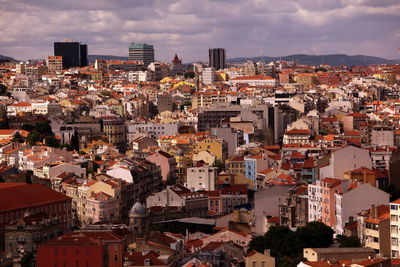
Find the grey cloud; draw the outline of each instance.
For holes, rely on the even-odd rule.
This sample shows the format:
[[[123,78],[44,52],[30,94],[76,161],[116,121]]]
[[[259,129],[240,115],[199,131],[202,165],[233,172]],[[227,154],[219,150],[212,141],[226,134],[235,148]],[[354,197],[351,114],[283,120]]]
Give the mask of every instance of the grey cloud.
[[[0,0],[0,37],[1,53],[21,59],[44,57],[52,54],[52,43],[63,38],[71,38],[88,43],[90,53],[126,55],[129,42],[146,42],[155,44],[157,59],[170,61],[175,52],[186,61],[206,60],[208,48],[216,46],[226,47],[228,56],[258,56],[262,54],[272,56],[309,52],[366,54],[393,58],[400,57],[397,50],[400,36],[399,16],[400,4],[397,0],[340,0],[336,1],[326,0],[159,0],[97,0],[60,0]]]

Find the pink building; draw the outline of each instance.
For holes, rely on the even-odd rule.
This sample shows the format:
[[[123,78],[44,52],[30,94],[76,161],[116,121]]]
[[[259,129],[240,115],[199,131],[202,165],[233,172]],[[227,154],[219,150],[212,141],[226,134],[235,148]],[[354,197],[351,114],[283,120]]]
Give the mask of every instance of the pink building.
[[[166,182],[168,180],[175,181],[176,177],[176,167],[177,165],[175,157],[165,152],[160,150],[160,151],[154,153],[150,155],[146,158],[147,160],[160,166],[161,168],[162,181]]]
[[[95,223],[101,221],[109,221],[118,220],[117,211],[119,208],[119,204],[117,199],[103,192],[98,192],[96,193],[92,192],[90,197],[87,199],[86,208],[86,214],[87,218],[92,222],[90,223]]]
[[[332,227],[336,225],[335,212],[335,192],[339,192],[342,193],[343,189],[343,185],[341,179],[327,178],[323,178],[320,183],[321,187],[322,207],[321,217],[321,221],[327,225]]]

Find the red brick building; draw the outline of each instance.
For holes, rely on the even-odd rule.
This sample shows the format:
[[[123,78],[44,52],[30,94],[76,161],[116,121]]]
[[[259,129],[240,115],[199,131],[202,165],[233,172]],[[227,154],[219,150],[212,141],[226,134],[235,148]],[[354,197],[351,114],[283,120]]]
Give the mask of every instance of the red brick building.
[[[62,229],[65,233],[72,228],[72,221],[71,200],[72,199],[43,185],[37,184],[13,183],[0,183],[0,250],[4,250],[4,227],[12,222],[29,214],[33,214],[41,212],[57,217],[62,225]]]
[[[38,253],[36,260],[37,267],[52,267],[56,266],[60,267],[79,266],[85,267],[108,266],[104,263],[108,262],[107,245],[103,243],[101,239],[92,238],[80,232],[74,232],[56,238],[46,243],[39,246]]]

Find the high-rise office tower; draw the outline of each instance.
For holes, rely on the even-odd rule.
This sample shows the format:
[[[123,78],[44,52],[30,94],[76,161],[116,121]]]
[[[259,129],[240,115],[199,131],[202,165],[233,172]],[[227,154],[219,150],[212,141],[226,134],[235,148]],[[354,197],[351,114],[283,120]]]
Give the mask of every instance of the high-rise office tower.
[[[54,56],[61,56],[62,58],[63,69],[66,69],[74,67],[80,67],[87,66],[88,62],[88,53],[87,44],[81,44],[78,42],[68,41],[63,42],[54,42]]]
[[[223,48],[211,48],[213,49],[209,49],[209,67],[212,67],[216,69],[217,70],[226,68],[225,67],[225,49]]]
[[[138,44],[132,43],[129,47],[129,60],[138,61],[143,61],[145,67],[146,67],[151,63],[155,61],[154,58],[154,50],[153,45],[143,44]]]
[[[89,65],[88,64],[88,49],[87,44],[80,44],[80,61],[81,67]]]

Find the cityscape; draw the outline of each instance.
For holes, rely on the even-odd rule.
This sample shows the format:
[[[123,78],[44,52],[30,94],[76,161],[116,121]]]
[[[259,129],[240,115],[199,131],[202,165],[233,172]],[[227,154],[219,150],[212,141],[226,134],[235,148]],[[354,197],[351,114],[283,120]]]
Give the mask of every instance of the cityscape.
[[[291,45],[279,45],[272,35],[258,33],[260,39],[267,38],[267,42],[232,43],[228,33],[206,41],[198,37],[191,45],[183,42],[185,25],[194,32],[201,28],[203,15],[199,10],[209,10],[208,17],[235,28],[238,1],[203,1],[201,6],[174,0],[175,5],[161,13],[158,1],[135,5],[124,3],[100,3],[111,10],[120,9],[134,10],[144,33],[118,39],[104,47],[98,32],[82,34],[86,29],[64,30],[38,40],[28,34],[26,43],[32,41],[30,49],[16,45],[11,28],[18,29],[19,22],[10,15],[24,7],[26,17],[46,7],[69,15],[66,3],[14,3],[5,0],[5,9],[0,8],[0,21],[4,27],[0,59],[0,267],[292,267],[379,267],[400,266],[400,58],[398,44],[400,28],[394,27],[392,18],[400,18],[400,4],[393,2],[343,1],[325,6],[325,0],[311,7],[304,0],[296,4],[298,14],[292,18],[287,14],[289,23],[306,23],[298,16],[305,13],[317,29],[325,27],[334,11],[341,10],[336,16],[351,21],[346,12],[356,7],[376,21],[375,28],[394,35],[381,46],[373,39],[363,40],[369,31],[359,28],[360,37],[351,34],[354,25],[339,28],[348,39],[319,46],[317,38],[312,48],[299,37],[297,51]],[[255,19],[260,12],[268,12],[266,6],[278,1],[248,1],[248,7],[243,3],[244,16]],[[158,21],[163,15],[196,13],[198,28],[194,26],[190,16],[165,28]],[[140,15],[147,8],[157,14],[147,33]],[[153,27],[160,31],[174,31],[173,41],[154,38]],[[288,0],[269,14],[289,12],[295,5]],[[212,11],[218,5],[232,6],[232,17],[216,17],[228,11]],[[74,4],[93,15],[92,1]],[[32,19],[32,32],[41,34],[39,30],[47,26]],[[100,20],[108,21],[111,16],[96,13]],[[240,39],[243,29],[239,26],[234,40]],[[260,28],[249,23],[245,31]],[[104,31],[104,38],[117,34]],[[317,19],[317,12],[322,12],[325,17]],[[353,42],[360,38],[359,50]],[[332,32],[338,40],[345,37]]]

